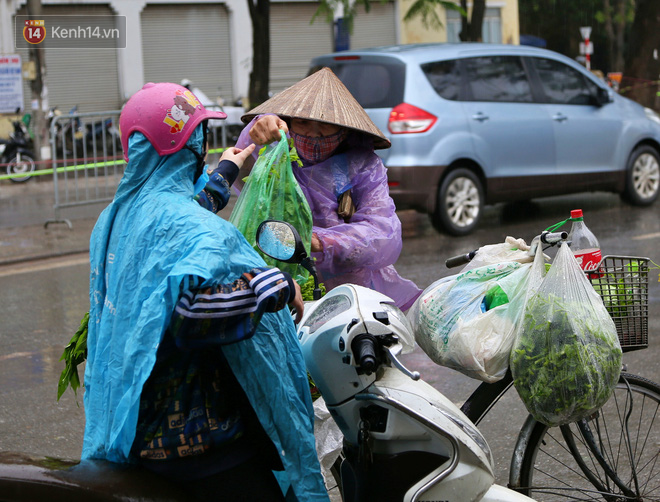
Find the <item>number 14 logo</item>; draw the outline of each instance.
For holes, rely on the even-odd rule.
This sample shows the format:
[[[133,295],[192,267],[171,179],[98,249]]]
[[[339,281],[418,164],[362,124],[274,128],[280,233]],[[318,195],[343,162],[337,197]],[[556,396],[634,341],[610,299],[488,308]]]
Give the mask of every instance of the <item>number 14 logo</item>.
[[[26,41],[31,44],[37,44],[41,42],[45,39],[46,35],[45,20],[26,20],[25,25],[23,29],[23,35]]]

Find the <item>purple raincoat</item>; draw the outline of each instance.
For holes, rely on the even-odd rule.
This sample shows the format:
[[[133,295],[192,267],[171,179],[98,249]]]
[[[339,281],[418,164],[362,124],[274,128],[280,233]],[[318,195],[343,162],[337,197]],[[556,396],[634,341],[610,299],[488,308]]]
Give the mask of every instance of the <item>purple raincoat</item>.
[[[389,194],[386,169],[368,137],[354,132],[347,138],[338,152],[328,159],[318,164],[301,167],[294,163],[293,172],[311,208],[313,217],[313,229],[323,246],[323,252],[313,253],[321,280],[329,290],[341,284],[352,283],[371,288],[391,297],[403,311],[410,307],[421,291],[412,281],[402,278],[393,267],[402,250],[401,223],[395,212],[395,205]],[[347,224],[337,213],[339,196],[350,188],[356,211]],[[259,117],[255,117],[243,130],[236,144],[237,148],[244,148],[251,143],[248,132]]]

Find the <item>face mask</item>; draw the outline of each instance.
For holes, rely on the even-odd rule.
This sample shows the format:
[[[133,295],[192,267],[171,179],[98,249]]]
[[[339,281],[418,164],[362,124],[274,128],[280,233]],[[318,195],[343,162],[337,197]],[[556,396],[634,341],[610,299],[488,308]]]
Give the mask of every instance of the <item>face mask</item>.
[[[208,171],[209,166],[205,165],[202,173],[198,178],[194,185],[193,193],[196,195],[202,191],[209,180],[209,176]]]
[[[345,131],[341,130],[338,132],[329,136],[311,137],[299,135],[293,132],[290,132],[291,137],[293,138],[295,147],[298,154],[301,158],[312,164],[317,164],[329,158],[343,140],[345,136]]]

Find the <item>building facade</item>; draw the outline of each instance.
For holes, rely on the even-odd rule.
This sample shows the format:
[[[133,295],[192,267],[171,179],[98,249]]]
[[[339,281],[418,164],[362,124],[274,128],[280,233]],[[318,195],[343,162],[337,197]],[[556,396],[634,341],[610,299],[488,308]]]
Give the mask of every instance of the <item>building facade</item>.
[[[42,15],[47,16],[104,16],[110,29],[117,16],[126,16],[126,48],[94,49],[79,47],[64,49],[44,48],[46,62],[47,106],[57,106],[64,114],[76,105],[79,113],[117,109],[146,82],[190,80],[212,100],[221,99],[226,105],[246,96],[252,67],[252,28],[246,0],[209,1],[150,0],[42,0]],[[310,23],[318,5],[316,1],[271,0],[271,53],[270,92],[277,93],[305,76],[310,58],[342,48],[355,48],[404,43],[457,41],[461,18],[454,13],[438,10],[444,26],[436,29],[424,27],[420,21],[403,22],[403,18],[413,0],[396,0],[386,3],[374,2],[368,13],[360,11],[355,19],[353,29],[348,38],[338,28],[342,22],[331,24],[323,16]],[[519,43],[517,0],[487,0],[487,11],[484,26],[484,42]],[[28,49],[15,49],[14,38],[15,15],[27,13],[25,0],[0,0],[0,55],[19,54],[24,62],[29,60]],[[29,111],[33,103],[28,81],[24,81],[24,110]]]

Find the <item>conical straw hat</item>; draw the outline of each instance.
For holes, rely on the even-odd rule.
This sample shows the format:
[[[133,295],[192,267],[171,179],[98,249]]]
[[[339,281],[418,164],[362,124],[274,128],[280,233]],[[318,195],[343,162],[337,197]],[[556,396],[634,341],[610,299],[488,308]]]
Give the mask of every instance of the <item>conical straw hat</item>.
[[[282,117],[314,120],[334,124],[356,130],[367,134],[372,138],[376,149],[390,148],[391,143],[371,120],[365,111],[339,79],[335,75],[330,68],[325,67],[288,88],[248,112],[242,118],[243,122],[247,123],[259,114],[272,113]]]

